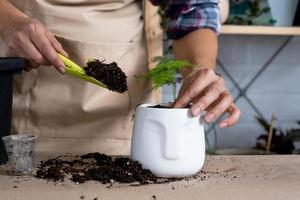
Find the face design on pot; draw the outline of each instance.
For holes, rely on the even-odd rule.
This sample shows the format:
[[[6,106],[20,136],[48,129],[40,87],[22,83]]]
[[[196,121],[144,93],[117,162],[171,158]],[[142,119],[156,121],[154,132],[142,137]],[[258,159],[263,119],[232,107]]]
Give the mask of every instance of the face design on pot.
[[[145,128],[143,137],[146,145],[149,145],[149,148],[155,148],[154,153],[156,154],[156,158],[166,161],[183,161],[187,159],[192,155],[198,152],[201,147],[200,143],[201,139],[201,122],[199,118],[187,118],[183,120],[177,120],[177,121],[172,118],[158,118],[148,118],[145,124]]]

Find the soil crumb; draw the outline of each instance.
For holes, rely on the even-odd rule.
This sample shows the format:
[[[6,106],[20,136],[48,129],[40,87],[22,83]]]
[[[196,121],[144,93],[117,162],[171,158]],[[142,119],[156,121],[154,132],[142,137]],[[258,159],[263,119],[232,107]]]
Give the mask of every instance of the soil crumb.
[[[149,184],[160,183],[164,183],[172,181],[175,181],[175,179],[159,179],[148,170],[147,169],[143,169],[141,164],[127,157],[122,156],[114,157],[108,156],[104,154],[96,153],[91,153],[80,156],[77,156],[72,160],[63,159],[62,157],[58,157],[41,162],[36,173],[37,178],[45,179],[49,181],[59,182],[63,182],[66,177],[77,184],[92,180],[97,181],[103,184],[107,184],[122,183],[130,184],[135,186]]]
[[[91,76],[108,86],[108,89],[114,91],[121,93],[123,93],[128,90],[127,81],[127,77],[126,75],[121,69],[116,62],[113,62],[109,64],[107,64],[102,61],[100,61],[96,59],[93,60],[88,62],[86,67],[83,69],[85,70],[87,75]]]

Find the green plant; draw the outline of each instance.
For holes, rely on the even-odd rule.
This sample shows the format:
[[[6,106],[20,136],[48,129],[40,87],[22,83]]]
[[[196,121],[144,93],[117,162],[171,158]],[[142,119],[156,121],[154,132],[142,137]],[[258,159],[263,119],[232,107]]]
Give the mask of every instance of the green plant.
[[[230,15],[226,23],[228,24],[249,25],[273,25],[277,22],[271,17],[266,18],[263,14],[269,15],[270,13],[270,8],[267,6],[263,6],[264,4],[263,3],[267,1],[265,0],[244,0],[240,1],[232,0],[230,2]]]
[[[172,59],[164,57],[155,57],[152,61],[158,64],[146,74],[138,77],[139,78],[144,78],[149,79],[151,80],[153,84],[155,89],[156,89],[166,84],[166,85],[170,85],[172,88],[172,92],[174,100],[175,102],[177,90],[176,89],[176,84],[177,80],[176,79],[176,75],[179,71],[181,69],[185,67],[193,67],[193,66],[190,62],[180,60]]]
[[[276,153],[279,154],[291,154],[293,153],[295,149],[294,142],[296,142],[300,141],[300,130],[299,128],[295,129],[289,129],[284,131],[281,127],[273,128],[272,137],[271,147],[271,151]],[[265,133],[260,135],[257,139],[256,148],[264,150],[266,149],[266,145],[268,140],[268,133],[270,129],[271,125],[271,124],[266,121],[262,118],[258,117],[256,117],[257,122],[260,124],[265,131]],[[299,121],[298,124],[300,124]]]
[[[167,25],[168,18],[165,15],[165,10],[167,6],[167,1],[160,1],[159,6],[159,7],[158,11],[157,11],[160,18],[160,25],[163,30],[165,30]]]

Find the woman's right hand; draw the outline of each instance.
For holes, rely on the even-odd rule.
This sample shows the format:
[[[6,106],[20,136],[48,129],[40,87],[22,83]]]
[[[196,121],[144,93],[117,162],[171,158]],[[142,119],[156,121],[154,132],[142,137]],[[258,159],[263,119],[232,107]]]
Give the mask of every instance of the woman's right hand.
[[[38,68],[40,66],[53,66],[61,73],[65,73],[63,61],[59,57],[57,53],[60,53],[68,56],[61,45],[52,34],[48,31],[46,27],[36,20],[21,16],[11,19],[2,30],[1,36],[6,44],[6,55],[12,57],[21,57],[25,58],[29,60],[31,64],[27,70],[30,70],[34,68]]]

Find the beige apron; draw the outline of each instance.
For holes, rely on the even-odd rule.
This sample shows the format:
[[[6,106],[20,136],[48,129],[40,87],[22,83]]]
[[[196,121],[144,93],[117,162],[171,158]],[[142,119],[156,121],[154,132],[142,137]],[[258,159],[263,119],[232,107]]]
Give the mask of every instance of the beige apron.
[[[72,59],[83,66],[92,57],[108,62],[117,61],[128,77],[129,92],[121,94],[102,89],[97,86],[74,78],[67,75],[61,75],[52,68],[43,67],[19,77],[15,80],[12,133],[35,133],[39,135],[39,141],[37,147],[38,152],[79,152],[83,153],[97,151],[112,154],[128,154],[130,150],[130,141],[133,123],[132,118],[135,108],[139,103],[153,101],[153,95],[150,91],[150,84],[142,81],[138,83],[134,76],[147,72],[147,62],[149,57],[147,53],[141,2],[132,0],[10,0],[14,5],[32,17],[42,22],[50,31],[56,35]]]

